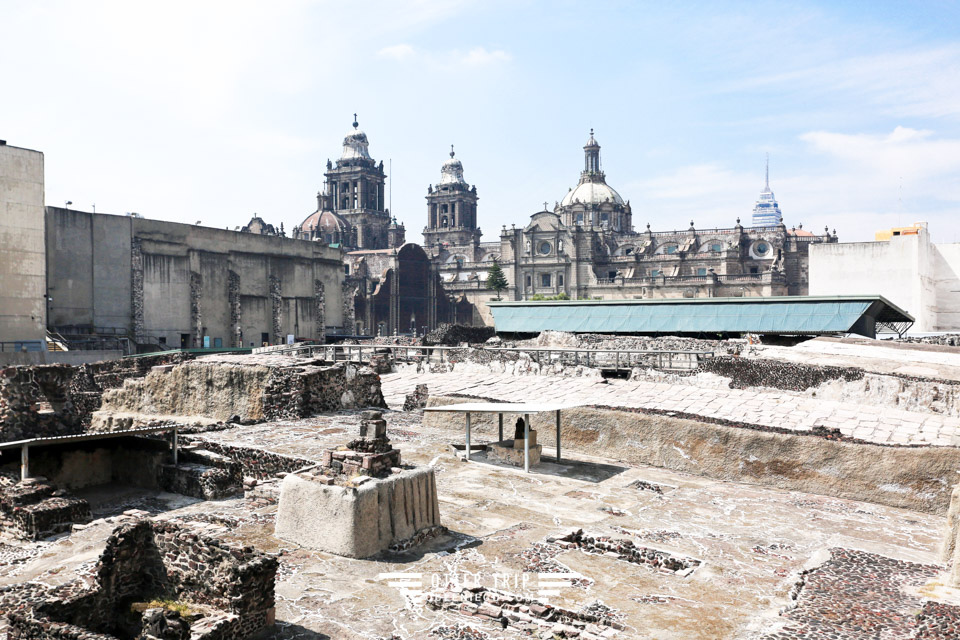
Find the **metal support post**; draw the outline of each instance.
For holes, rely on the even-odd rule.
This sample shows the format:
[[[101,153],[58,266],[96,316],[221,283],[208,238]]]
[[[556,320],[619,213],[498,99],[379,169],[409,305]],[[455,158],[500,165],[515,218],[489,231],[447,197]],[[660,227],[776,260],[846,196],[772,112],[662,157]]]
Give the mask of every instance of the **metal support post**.
[[[529,473],[529,433],[530,421],[529,414],[524,414],[524,468],[525,472]]]
[[[21,481],[23,481],[30,477],[29,472],[29,445],[23,445],[21,451]]]
[[[559,464],[561,457],[561,412],[560,409],[556,410],[556,459]]]
[[[466,414],[466,452],[465,454],[466,460],[470,460],[471,448],[471,415],[468,411]]]

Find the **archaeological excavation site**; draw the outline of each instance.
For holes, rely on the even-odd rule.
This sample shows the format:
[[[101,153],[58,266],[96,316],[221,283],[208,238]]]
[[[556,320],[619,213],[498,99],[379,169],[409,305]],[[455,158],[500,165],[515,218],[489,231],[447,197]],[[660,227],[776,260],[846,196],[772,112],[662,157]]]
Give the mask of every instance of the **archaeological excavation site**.
[[[804,340],[638,337],[550,332],[524,338],[454,326],[442,338],[382,337],[328,344],[305,343],[229,351],[173,350],[84,364],[25,364],[0,368],[0,625],[11,640],[244,640],[248,638],[382,640],[580,639],[923,640],[960,638],[960,351],[956,335],[925,340],[822,337]]]

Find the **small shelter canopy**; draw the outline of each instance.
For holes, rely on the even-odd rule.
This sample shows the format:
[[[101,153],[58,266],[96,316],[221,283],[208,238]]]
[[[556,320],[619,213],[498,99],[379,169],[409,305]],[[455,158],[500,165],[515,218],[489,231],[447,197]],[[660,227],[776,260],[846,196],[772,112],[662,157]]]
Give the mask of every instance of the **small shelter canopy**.
[[[485,402],[472,402],[430,407],[426,407],[425,411],[432,412],[465,413],[465,459],[470,460],[471,444],[471,413],[494,413],[499,415],[499,439],[503,441],[503,414],[524,414],[524,470],[529,473],[529,431],[530,427],[529,414],[534,413],[555,412],[556,418],[556,461],[560,463],[561,455],[561,439],[560,416],[562,410],[573,408],[581,405],[568,403],[507,403]]]

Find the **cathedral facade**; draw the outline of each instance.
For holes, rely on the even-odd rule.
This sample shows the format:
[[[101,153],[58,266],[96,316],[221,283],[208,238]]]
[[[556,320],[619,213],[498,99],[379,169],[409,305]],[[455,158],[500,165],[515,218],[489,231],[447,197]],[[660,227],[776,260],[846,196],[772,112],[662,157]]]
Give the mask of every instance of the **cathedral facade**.
[[[479,224],[478,189],[466,181],[463,164],[452,149],[441,166],[439,181],[427,187],[423,247],[405,242],[405,231],[385,206],[383,162],[376,162],[369,153],[369,141],[355,120],[344,140],[341,156],[334,164],[328,160],[324,185],[317,197],[317,209],[293,229],[292,236],[340,248],[344,263],[344,331],[371,334],[421,333],[444,321],[487,325],[493,321],[486,303],[498,296],[485,286],[490,265],[499,263],[510,285],[499,294],[502,299],[517,300],[552,298],[587,299],[637,299],[805,295],[808,290],[808,248],[812,243],[837,242],[836,233],[813,234],[801,228],[786,228],[768,179],[755,206],[752,225],[735,224],[725,228],[698,228],[692,220],[686,228],[671,231],[635,230],[632,206],[608,183],[601,161],[601,148],[592,130],[583,148],[584,160],[577,183],[551,208],[535,212],[523,226],[502,227],[496,240],[484,242]]]
[[[805,295],[808,291],[808,247],[813,243],[838,241],[827,228],[819,236],[801,228],[787,228],[782,222],[780,210],[767,181],[754,210],[755,224],[744,227],[739,219],[729,228],[697,228],[692,220],[686,229],[669,231],[634,230],[632,205],[607,183],[600,160],[600,148],[592,129],[584,150],[584,166],[577,183],[552,208],[534,213],[526,225],[501,229],[499,242],[481,243],[475,215],[454,231],[444,228],[434,215],[435,189],[428,188],[428,224],[424,232],[446,290],[461,304],[467,300],[474,306],[473,323],[491,323],[486,303],[496,295],[485,288],[488,268],[495,259],[503,269],[511,286],[500,295],[509,301],[557,297],[575,299],[633,299]],[[455,172],[447,172],[448,162],[442,170],[441,184],[455,176],[454,184],[465,185],[459,160]],[[469,190],[476,204],[476,191],[474,186]]]

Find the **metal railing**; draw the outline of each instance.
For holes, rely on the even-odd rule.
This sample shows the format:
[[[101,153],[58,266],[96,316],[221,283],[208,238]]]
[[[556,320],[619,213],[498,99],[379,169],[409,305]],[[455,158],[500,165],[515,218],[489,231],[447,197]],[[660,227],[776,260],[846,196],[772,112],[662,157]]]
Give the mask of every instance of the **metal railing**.
[[[702,360],[714,357],[713,351],[674,350],[636,350],[614,349],[484,347],[409,346],[389,345],[341,345],[296,345],[274,351],[270,353],[308,357],[319,357],[328,362],[369,362],[373,355],[388,355],[394,362],[425,363],[453,363],[468,360],[457,355],[469,350],[479,353],[506,353],[529,354],[530,359],[541,366],[558,363],[569,365],[618,370],[630,369],[637,366],[648,366],[668,370],[695,370]]]

